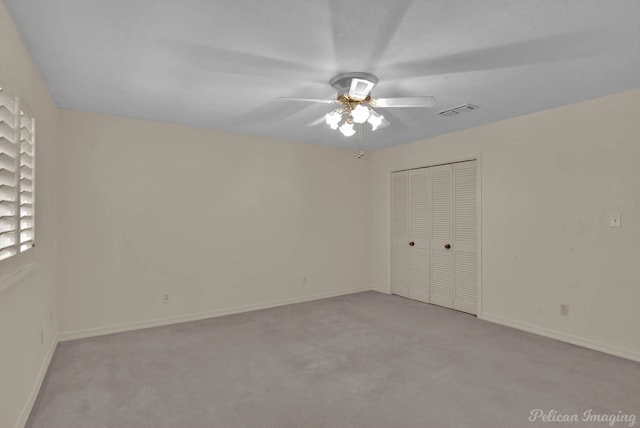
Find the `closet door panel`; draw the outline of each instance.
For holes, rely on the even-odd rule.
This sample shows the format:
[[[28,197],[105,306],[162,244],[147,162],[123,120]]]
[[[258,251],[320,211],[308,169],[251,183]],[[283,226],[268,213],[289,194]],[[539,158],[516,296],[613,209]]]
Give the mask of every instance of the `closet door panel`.
[[[452,247],[454,258],[454,289],[453,308],[476,315],[477,309],[477,285],[478,279],[477,238],[477,161],[472,161],[453,164],[453,173],[454,240]]]
[[[425,302],[429,302],[429,221],[430,215],[429,210],[430,200],[430,171],[426,168],[409,171],[409,193],[410,197],[409,220],[409,242],[413,243],[409,250],[411,259],[409,297],[413,299]]]
[[[408,243],[409,241],[409,175],[407,171],[392,173],[391,211],[392,223],[392,256],[391,283],[392,293],[405,297],[409,297],[409,283],[410,279],[409,272],[411,262]]]
[[[432,250],[431,255],[431,267],[430,272],[431,276],[430,299],[431,303],[450,308],[452,307],[453,296],[452,281],[452,260],[451,253],[447,253],[446,251]]]
[[[451,308],[453,304],[453,262],[451,250],[446,247],[451,246],[453,235],[452,181],[452,165],[443,165],[430,168],[430,211],[431,215],[430,230],[431,237],[430,242],[430,302],[436,304]]]
[[[477,312],[477,258],[476,254],[470,253],[456,252],[454,255],[454,264],[455,268],[454,277],[455,279],[454,290],[453,308],[462,311],[474,314]]]
[[[404,297],[409,297],[409,285],[410,279],[409,272],[411,263],[409,249],[406,245],[404,246],[394,246],[392,253],[392,293]]]
[[[409,297],[413,299],[429,303],[430,289],[429,270],[429,252],[428,248],[414,248],[410,249],[411,257],[410,284]]]

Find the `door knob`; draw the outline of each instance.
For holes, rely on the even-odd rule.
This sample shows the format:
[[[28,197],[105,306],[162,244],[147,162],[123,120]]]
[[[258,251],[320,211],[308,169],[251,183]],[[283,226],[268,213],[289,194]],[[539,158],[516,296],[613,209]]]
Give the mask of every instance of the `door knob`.
[[[449,244],[445,244],[444,247],[446,249],[450,249],[451,247],[451,245]]]
[[[409,246],[414,246],[415,244],[415,242],[411,241],[410,243],[409,241]]]

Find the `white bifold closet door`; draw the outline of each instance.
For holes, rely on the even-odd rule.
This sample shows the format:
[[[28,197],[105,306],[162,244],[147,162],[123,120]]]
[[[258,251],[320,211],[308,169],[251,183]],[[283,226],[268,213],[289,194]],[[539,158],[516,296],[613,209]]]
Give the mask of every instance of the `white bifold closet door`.
[[[477,217],[476,160],[458,163],[392,173],[392,292],[402,296],[475,314],[477,298]]]
[[[424,169],[394,173],[392,177],[392,263],[392,292],[398,295],[422,301],[429,303],[429,171]]]

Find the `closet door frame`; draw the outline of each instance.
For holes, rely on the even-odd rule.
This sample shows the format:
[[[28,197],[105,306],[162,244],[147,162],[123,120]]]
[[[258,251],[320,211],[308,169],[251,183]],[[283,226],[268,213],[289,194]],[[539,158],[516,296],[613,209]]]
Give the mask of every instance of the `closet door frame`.
[[[388,189],[387,194],[388,208],[387,212],[388,218],[387,224],[388,230],[388,237],[387,258],[388,262],[387,289],[389,294],[392,294],[392,253],[391,255],[392,245],[391,216],[391,189],[392,173],[397,172],[430,167],[441,165],[452,164],[468,161],[476,160],[476,190],[477,204],[476,208],[477,214],[476,220],[477,240],[477,298],[476,315],[478,319],[483,319],[482,304],[482,209],[482,164],[481,153],[478,154],[456,158],[433,159],[423,162],[415,161],[409,164],[405,164],[395,167],[387,172],[388,178],[387,177]]]

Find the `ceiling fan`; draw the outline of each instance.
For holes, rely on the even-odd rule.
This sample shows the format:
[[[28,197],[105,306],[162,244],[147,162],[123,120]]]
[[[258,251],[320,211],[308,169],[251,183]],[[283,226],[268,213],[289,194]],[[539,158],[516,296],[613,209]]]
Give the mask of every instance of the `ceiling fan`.
[[[285,100],[341,105],[341,107],[326,114],[324,120],[333,130],[339,129],[342,134],[348,137],[355,134],[354,124],[358,124],[360,128],[363,123],[368,122],[374,131],[389,125],[384,116],[378,113],[374,108],[417,108],[432,107],[435,103],[435,98],[430,96],[389,98],[372,98],[371,91],[378,82],[378,78],[370,73],[360,72],[349,72],[336,75],[329,80],[329,84],[337,90],[337,98],[333,100],[301,98],[280,97]],[[360,158],[363,153],[361,148]]]

